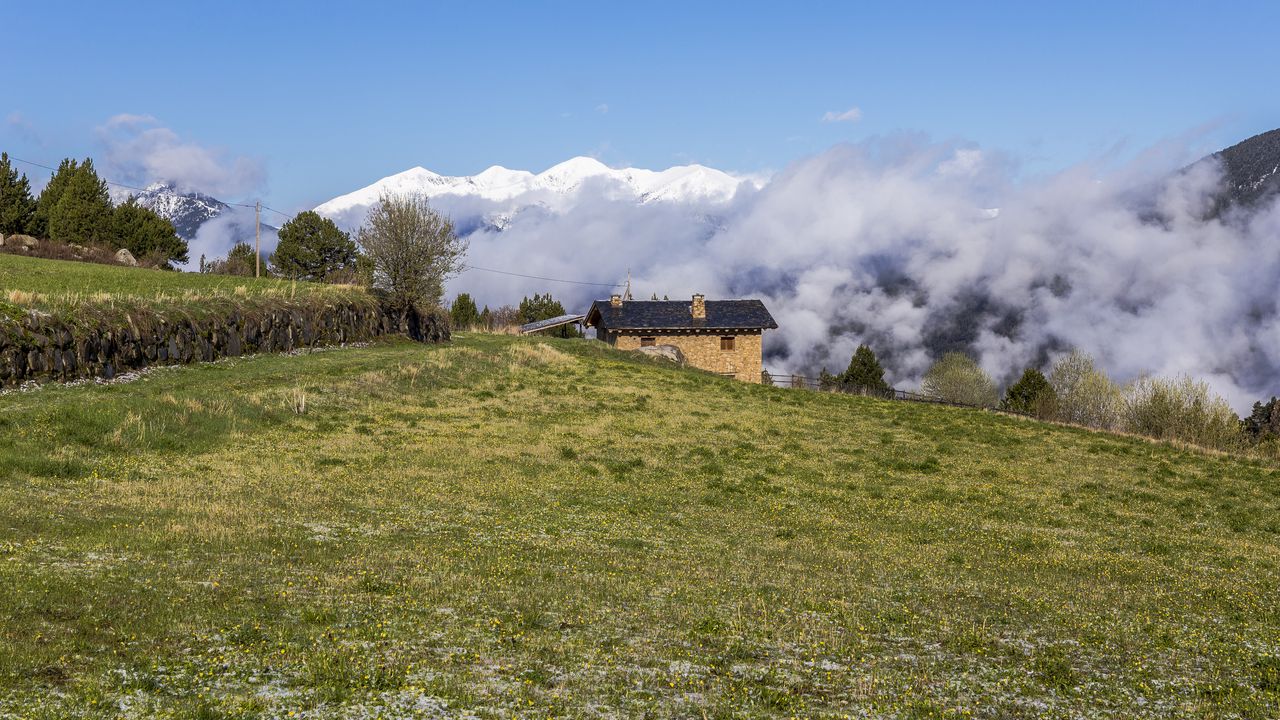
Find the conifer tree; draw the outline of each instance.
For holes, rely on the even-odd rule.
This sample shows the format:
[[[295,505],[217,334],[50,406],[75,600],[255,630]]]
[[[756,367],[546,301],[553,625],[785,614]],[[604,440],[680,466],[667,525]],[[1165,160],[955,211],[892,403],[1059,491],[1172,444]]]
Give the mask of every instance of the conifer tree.
[[[522,299],[518,309],[519,323],[530,323],[557,317],[567,314],[562,304],[553,298],[550,293],[542,294],[535,294],[532,298],[526,297]],[[582,337],[582,333],[569,324],[566,324],[549,330],[541,331],[541,334],[547,334],[562,338],[577,337]]]
[[[467,293],[460,293],[455,299],[450,310],[451,322],[454,329],[465,329],[479,325],[481,320],[481,314],[478,310],[471,296]]]
[[[69,243],[107,243],[111,238],[111,224],[112,206],[106,184],[97,175],[91,159],[86,158],[81,164],[69,159],[64,160],[37,201],[36,223],[49,239]]]
[[[1002,409],[1034,415],[1043,418],[1052,417],[1056,407],[1056,394],[1052,386],[1042,372],[1034,368],[1027,368],[1018,381],[1009,387],[1001,404]]]
[[[49,220],[58,202],[63,195],[72,176],[78,169],[78,164],[74,159],[66,158],[61,163],[44,187],[37,199],[36,209],[28,232],[32,235],[43,238],[49,237]]]
[[[838,376],[839,383],[846,388],[857,391],[884,394],[892,389],[884,379],[884,370],[874,353],[867,345],[861,344],[851,358],[850,364],[844,373]]]
[[[333,221],[312,211],[304,211],[281,226],[278,234],[279,242],[275,251],[270,257],[270,262],[279,274],[287,278],[323,282],[339,277],[346,278],[352,274],[357,264],[357,246],[348,234],[339,229]]]
[[[7,153],[0,153],[0,235],[30,233],[32,226],[36,204],[30,192],[29,182],[25,174],[21,174],[12,166]]]
[[[126,249],[136,258],[167,266],[174,262],[185,263],[188,259],[188,243],[178,236],[172,223],[147,208],[137,204],[136,199],[132,197],[112,210],[112,243],[114,247]]]

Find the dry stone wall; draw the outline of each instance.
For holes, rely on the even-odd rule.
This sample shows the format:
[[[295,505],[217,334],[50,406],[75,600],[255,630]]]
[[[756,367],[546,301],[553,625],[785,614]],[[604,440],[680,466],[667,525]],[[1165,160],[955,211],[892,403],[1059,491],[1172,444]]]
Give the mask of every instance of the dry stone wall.
[[[654,330],[647,334],[617,334],[613,340],[615,347],[624,350],[640,349],[642,337],[654,337],[656,345],[673,345],[681,351],[687,363],[691,366],[719,374],[732,376],[739,380],[756,383],[761,382],[762,360],[762,335],[760,331],[686,334]],[[734,349],[722,350],[721,337],[734,337]]]
[[[182,364],[257,353],[286,352],[297,349],[366,341],[388,334],[402,334],[423,342],[448,342],[450,333],[447,315],[438,311],[393,312],[372,297],[346,300],[283,300],[279,299],[213,300],[196,308],[81,308],[80,312],[48,313],[0,304],[0,386],[15,386],[26,382],[61,381],[96,377],[105,378],[149,366]]]

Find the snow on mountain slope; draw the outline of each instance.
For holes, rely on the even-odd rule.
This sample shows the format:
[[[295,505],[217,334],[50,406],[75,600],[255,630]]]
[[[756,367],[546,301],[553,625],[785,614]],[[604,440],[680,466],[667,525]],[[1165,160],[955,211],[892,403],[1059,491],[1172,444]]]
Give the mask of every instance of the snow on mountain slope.
[[[172,223],[179,236],[189,241],[194,239],[199,228],[206,222],[220,215],[228,209],[227,205],[213,197],[196,192],[179,192],[172,183],[152,183],[134,197],[138,204],[151,210]]]
[[[546,205],[568,198],[588,184],[595,184],[641,203],[658,202],[724,203],[731,199],[742,183],[759,184],[714,169],[699,165],[678,166],[661,171],[634,168],[614,169],[592,158],[575,156],[538,174],[494,166],[472,176],[443,176],[418,167],[382,179],[366,187],[328,201],[316,207],[315,211],[348,227],[358,226],[367,212],[383,194],[419,194],[427,197],[448,196],[461,199],[470,197],[503,205],[494,213],[509,218],[519,207],[536,203]]]

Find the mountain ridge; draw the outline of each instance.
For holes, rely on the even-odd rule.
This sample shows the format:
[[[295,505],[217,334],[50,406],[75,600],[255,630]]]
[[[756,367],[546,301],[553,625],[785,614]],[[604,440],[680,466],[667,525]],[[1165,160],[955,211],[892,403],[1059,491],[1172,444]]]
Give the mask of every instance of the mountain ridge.
[[[637,168],[612,168],[593,158],[578,156],[557,164],[538,174],[494,165],[474,175],[462,176],[441,175],[419,166],[388,176],[357,190],[334,198],[313,208],[317,213],[330,217],[343,215],[361,207],[372,207],[383,193],[414,193],[432,197],[440,195],[471,196],[494,202],[506,202],[522,195],[566,196],[591,183],[599,183],[633,196],[639,203],[664,202],[696,202],[723,203],[729,201],[743,183],[756,185],[755,181],[698,164],[676,166],[660,171]]]

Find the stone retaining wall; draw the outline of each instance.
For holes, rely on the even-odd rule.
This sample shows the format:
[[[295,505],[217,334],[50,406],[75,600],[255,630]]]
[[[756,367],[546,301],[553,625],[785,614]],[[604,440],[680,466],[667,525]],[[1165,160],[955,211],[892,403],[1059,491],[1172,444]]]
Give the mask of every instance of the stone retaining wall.
[[[198,314],[189,309],[113,308],[96,319],[86,317],[94,308],[64,316],[0,305],[0,386],[14,386],[30,381],[62,381],[94,377],[111,378],[120,373],[149,366],[192,363],[255,353],[286,352],[296,349],[365,341],[388,334],[402,334],[423,342],[447,342],[451,334],[446,314],[438,311],[391,312],[374,298],[355,300],[305,300],[251,299],[242,301],[214,300],[199,308]]]

